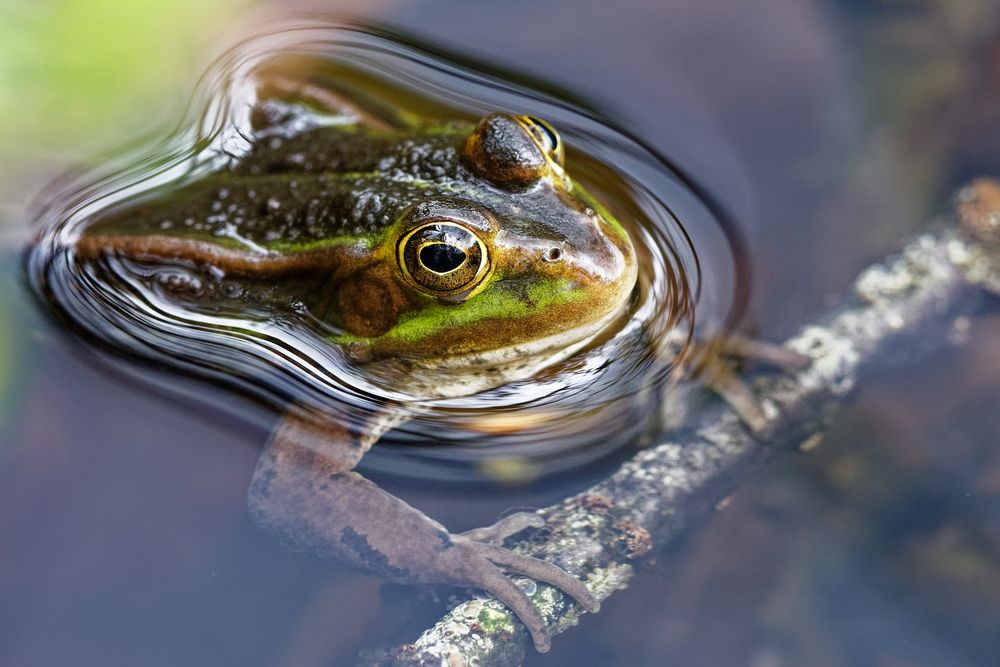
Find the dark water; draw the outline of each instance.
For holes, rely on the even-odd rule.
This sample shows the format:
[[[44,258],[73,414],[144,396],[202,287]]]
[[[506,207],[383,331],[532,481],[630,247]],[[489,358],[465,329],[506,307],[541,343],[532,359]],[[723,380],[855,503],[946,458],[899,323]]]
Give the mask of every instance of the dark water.
[[[745,8],[699,3],[620,9],[597,4],[516,3],[504,7],[442,2],[392,13],[392,21],[440,46],[552,79],[694,175],[735,214],[739,234],[749,240],[754,281],[742,326],[776,340],[822,309],[856,272],[946,205],[949,190],[975,172],[1000,172],[995,106],[1000,27],[990,4],[925,2],[903,9],[872,3],[829,5],[770,0]],[[0,653],[5,664],[349,664],[360,648],[412,639],[436,608],[413,602],[413,593],[284,550],[251,524],[245,512],[245,486],[274,412],[196,381],[130,364],[70,342],[35,311],[19,286],[4,291],[4,356],[16,382],[1,389],[8,414],[0,454]],[[1000,649],[1000,465],[994,404],[1000,385],[997,316],[987,311],[973,323],[968,343],[864,388],[818,453],[781,459],[739,493],[731,506],[674,552],[662,555],[635,583],[530,664],[995,665]],[[479,494],[437,483],[414,486],[388,474],[391,457],[374,476],[455,531],[489,522],[504,508],[547,504],[601,474],[600,466],[507,493]],[[703,263],[700,284],[710,322],[724,320],[740,287],[711,220],[689,211],[680,216]],[[12,266],[4,284],[21,280]]]

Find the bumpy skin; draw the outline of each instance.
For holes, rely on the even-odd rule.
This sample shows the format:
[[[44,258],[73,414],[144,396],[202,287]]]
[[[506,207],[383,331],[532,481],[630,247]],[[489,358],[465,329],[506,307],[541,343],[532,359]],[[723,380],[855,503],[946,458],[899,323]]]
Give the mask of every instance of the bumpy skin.
[[[332,88],[277,77],[261,83],[251,150],[226,168],[108,214],[89,225],[75,247],[82,262],[110,252],[150,264],[180,263],[229,280],[269,282],[275,310],[303,303],[321,323],[333,344],[346,344],[376,372],[394,374],[398,387],[429,396],[462,395],[527,377],[578,348],[621,312],[637,278],[634,252],[625,230],[563,172],[557,134],[539,120],[494,113],[476,124],[423,124],[358,107]],[[349,427],[315,412],[293,407],[281,420],[259,460],[248,496],[254,519],[295,547],[347,562],[395,581],[438,583],[486,589],[520,616],[541,651],[550,644],[543,620],[524,593],[499,569],[530,576],[565,590],[591,611],[598,605],[582,583],[555,566],[513,553],[497,545],[509,534],[539,521],[535,516],[516,515],[492,527],[458,536],[351,470],[387,429],[406,419],[405,408],[394,408]],[[302,104],[319,109],[326,122],[319,125]]]

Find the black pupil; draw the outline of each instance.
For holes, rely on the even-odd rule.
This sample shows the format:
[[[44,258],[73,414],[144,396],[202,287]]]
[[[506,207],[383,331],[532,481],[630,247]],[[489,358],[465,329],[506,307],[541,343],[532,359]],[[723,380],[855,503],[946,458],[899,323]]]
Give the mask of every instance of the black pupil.
[[[437,273],[446,273],[459,267],[466,261],[466,253],[458,247],[444,243],[434,243],[424,246],[419,253],[420,261],[426,268]]]
[[[558,138],[546,123],[535,117],[529,117],[536,131],[547,143],[550,149],[554,151],[557,148],[559,139]]]

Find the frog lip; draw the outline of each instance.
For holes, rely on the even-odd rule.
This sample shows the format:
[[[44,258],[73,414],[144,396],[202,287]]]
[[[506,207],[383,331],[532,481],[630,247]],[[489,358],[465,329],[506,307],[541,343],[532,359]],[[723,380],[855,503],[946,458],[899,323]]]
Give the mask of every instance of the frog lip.
[[[568,330],[523,342],[481,351],[437,357],[427,357],[409,360],[406,373],[397,375],[402,381],[394,382],[394,388],[426,399],[448,399],[469,396],[510,383],[529,379],[541,371],[567,359],[594,341],[627,311],[627,304],[623,303],[606,315]],[[387,377],[397,373],[392,369],[398,360],[393,357],[375,363],[382,367],[379,372]]]

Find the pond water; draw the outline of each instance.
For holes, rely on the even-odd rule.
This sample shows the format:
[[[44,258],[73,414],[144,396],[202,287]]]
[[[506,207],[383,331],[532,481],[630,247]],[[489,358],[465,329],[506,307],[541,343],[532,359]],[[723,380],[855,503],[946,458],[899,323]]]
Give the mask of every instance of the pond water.
[[[364,414],[405,413],[408,417],[382,444],[404,439],[404,448],[382,447],[365,462],[410,479],[419,468],[432,478],[462,480],[462,468],[520,466],[535,476],[571,472],[634,444],[633,414],[640,394],[659,393],[676,366],[696,364],[692,337],[709,340],[740,310],[743,249],[724,211],[675,165],[573,102],[468,67],[384,31],[317,21],[298,21],[249,39],[218,59],[202,80],[189,118],[172,137],[52,186],[35,222],[40,235],[26,259],[28,279],[39,298],[87,338],[114,352],[230,387],[280,412],[290,405],[313,408],[344,425]],[[318,271],[230,267],[224,261],[192,262],[205,248],[253,259],[270,248],[300,265],[309,254],[343,246],[344,257],[376,257],[399,236],[392,228],[417,200],[458,220],[468,213],[449,211],[467,200],[489,208],[503,231],[484,248],[498,280],[484,279],[483,294],[505,294],[545,287],[504,266],[511,244],[502,234],[517,235],[517,246],[560,239],[566,225],[538,222],[561,212],[536,194],[546,189],[497,187],[467,171],[458,156],[426,157],[439,133],[469,137],[478,119],[495,110],[524,111],[553,123],[563,138],[567,181],[610,221],[619,220],[635,248],[638,280],[627,303],[580,351],[557,363],[534,361],[521,370],[467,389],[455,381],[487,376],[488,368],[456,372],[419,359],[441,353],[414,350],[402,333],[423,327],[415,305],[389,331],[370,331],[326,304],[343,294],[328,295],[329,262]],[[484,296],[432,306],[442,313],[449,334],[461,336],[466,318],[497,318],[472,309]],[[330,93],[360,97],[360,114],[392,110],[387,120],[304,106]],[[553,262],[537,252],[539,268],[598,261],[570,234]],[[138,238],[184,242],[181,252],[151,258],[125,249]],[[304,90],[305,103],[268,95],[281,86]],[[369,151],[385,151],[373,176],[365,172]],[[514,320],[522,301],[513,299],[498,318]],[[120,251],[88,254],[91,239]],[[540,428],[499,427],[504,417]],[[380,464],[380,453],[413,461]],[[468,354],[460,336],[450,357]],[[366,222],[369,208],[377,211],[375,225]],[[532,342],[506,339],[492,347]],[[258,126],[268,114],[281,122]],[[355,146],[337,158],[337,145]],[[436,177],[421,172],[433,168],[447,172]],[[446,424],[465,430],[449,435]],[[575,299],[600,299],[582,292]],[[567,279],[557,289],[572,290]]]
[[[975,174],[999,172],[1000,11],[987,2],[922,2],[906,8],[871,2],[833,3],[768,0],[745,9],[713,3],[638,4],[623,10],[596,3],[560,3],[373,5],[366,19],[448,55],[387,43],[376,27],[353,35],[354,61],[381,75],[403,71],[410,90],[431,91],[430,113],[473,117],[494,107],[522,109],[552,119],[578,157],[597,156],[575,176],[644,215],[653,252],[646,270],[651,293],[684,284],[702,337],[733,323],[764,340],[780,340],[834,302],[856,272],[948,209],[949,192]],[[86,292],[62,271],[47,286],[65,317],[57,321],[31,300],[15,246],[4,254],[0,312],[0,658],[4,664],[351,664],[363,648],[412,640],[441,610],[428,596],[289,551],[254,526],[246,512],[246,484],[280,406],[323,387],[328,396],[357,385],[347,366],[320,363],[309,379],[268,374],[264,357],[239,368],[252,382],[226,383],[236,361],[223,349],[207,372],[204,349],[165,335],[169,320],[123,318],[136,303],[112,302],[98,279],[82,306],[66,299]],[[528,664],[981,665],[1000,660],[1000,428],[993,405],[1000,385],[999,321],[994,302],[973,321],[967,342],[863,387],[817,452],[782,457],[741,488],[727,509],[668,553],[659,554],[632,584]],[[490,523],[510,508],[545,506],[603,477],[632,444],[608,447],[549,446],[542,466],[515,486],[497,486],[467,449],[387,447],[366,461],[365,474],[456,531]],[[98,207],[147,187],[135,177],[157,171],[160,182],[203,170],[236,136],[219,130],[238,114],[240,68],[262,55],[260,47],[245,47],[201,82],[185,131],[61,179],[43,213],[2,219],[4,238],[22,238],[31,224],[70,231]],[[609,395],[589,393],[580,379],[571,394],[589,406],[628,399],[627,382],[604,382]],[[427,407],[474,421],[485,399]],[[290,355],[316,353],[314,342],[262,336]],[[523,457],[525,443],[499,440],[494,446]],[[440,415],[428,413],[411,430],[419,438]],[[528,403],[517,391],[498,396],[512,408]],[[68,322],[101,344],[94,346],[66,332]],[[590,436],[607,446],[610,420]],[[689,319],[653,318],[687,332]],[[39,285],[38,257],[27,275]],[[21,152],[25,172],[38,157]],[[170,373],[184,353],[185,374]],[[625,176],[615,183],[602,164]]]

